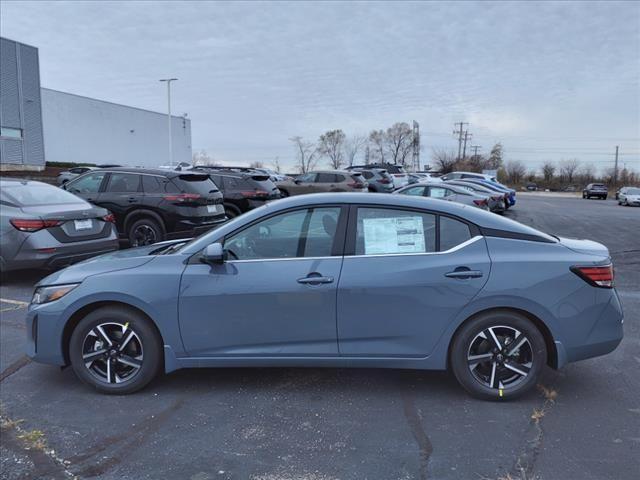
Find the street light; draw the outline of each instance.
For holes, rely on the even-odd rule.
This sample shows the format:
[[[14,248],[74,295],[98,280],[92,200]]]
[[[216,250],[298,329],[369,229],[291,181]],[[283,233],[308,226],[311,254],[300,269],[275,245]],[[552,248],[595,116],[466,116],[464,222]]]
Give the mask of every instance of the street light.
[[[171,108],[171,99],[170,86],[172,81],[177,81],[177,78],[170,78],[166,79],[160,79],[159,82],[166,82],[167,86],[168,113],[168,121],[169,143],[169,165],[173,166],[172,138],[172,131]]]

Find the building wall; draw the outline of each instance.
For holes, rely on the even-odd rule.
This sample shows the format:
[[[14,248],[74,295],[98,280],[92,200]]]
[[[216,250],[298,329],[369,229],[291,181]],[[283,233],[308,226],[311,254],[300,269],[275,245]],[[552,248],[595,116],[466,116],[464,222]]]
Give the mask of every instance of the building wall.
[[[41,88],[46,160],[50,162],[64,162],[106,164],[118,164],[126,166],[156,166],[169,164],[168,139],[168,124],[167,115],[160,113],[112,103],[49,89]],[[192,157],[190,120],[175,115],[172,119],[173,162],[191,162]]]
[[[40,170],[44,168],[45,154],[43,143],[43,134],[38,49],[4,38],[0,38],[0,128],[0,170]]]

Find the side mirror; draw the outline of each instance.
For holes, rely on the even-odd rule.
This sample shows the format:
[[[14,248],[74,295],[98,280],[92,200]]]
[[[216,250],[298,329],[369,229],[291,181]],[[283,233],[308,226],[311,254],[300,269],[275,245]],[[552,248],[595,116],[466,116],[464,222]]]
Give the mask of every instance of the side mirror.
[[[295,184],[299,184],[303,182],[302,181],[298,179],[295,179],[294,182]]]
[[[207,246],[204,251],[200,259],[202,263],[213,264],[222,264],[225,260],[225,256],[222,244],[220,243],[214,243]]]

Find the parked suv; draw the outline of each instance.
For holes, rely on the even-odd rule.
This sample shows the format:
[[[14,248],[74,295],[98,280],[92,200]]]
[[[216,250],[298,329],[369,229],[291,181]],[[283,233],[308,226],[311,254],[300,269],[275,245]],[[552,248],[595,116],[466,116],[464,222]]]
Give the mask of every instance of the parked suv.
[[[331,171],[324,171],[312,172],[301,175],[291,180],[276,183],[283,197],[310,193],[325,192],[368,192],[368,184],[360,172],[354,171],[333,170]]]
[[[376,163],[372,164],[362,165],[356,166],[352,166],[347,169],[357,170],[375,168],[381,168],[386,170],[392,176],[395,189],[400,188],[409,184],[409,176],[406,171],[402,165],[391,164],[387,163]]]
[[[223,193],[224,198],[223,203],[225,212],[228,218],[233,218],[241,214],[265,204],[266,202],[280,198],[280,192],[268,174],[257,171],[253,169],[237,167],[216,167],[202,166],[197,168],[208,173],[212,179]]]
[[[132,246],[148,245],[169,238],[189,237],[203,233],[226,220],[221,192],[207,174],[171,170],[128,168],[94,170],[63,184],[63,188],[94,204],[110,210],[115,216],[117,229],[120,235],[128,239]]]
[[[383,193],[390,193],[395,189],[393,178],[386,169],[378,168],[366,168],[360,169],[351,167],[347,169],[350,171],[354,170],[360,172],[368,183],[368,189],[370,192]]]
[[[589,199],[592,197],[600,198],[606,200],[608,195],[608,191],[606,186],[601,183],[592,183],[587,185],[583,191],[582,195],[583,199]]]

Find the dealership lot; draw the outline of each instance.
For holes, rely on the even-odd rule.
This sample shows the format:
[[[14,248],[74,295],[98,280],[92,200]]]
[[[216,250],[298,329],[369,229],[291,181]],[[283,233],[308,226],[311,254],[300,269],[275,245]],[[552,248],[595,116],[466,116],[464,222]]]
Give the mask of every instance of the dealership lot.
[[[3,424],[1,460],[2,478],[160,478],[221,479],[230,478],[327,480],[341,478],[401,479],[420,478],[466,478],[617,479],[633,478],[640,467],[640,319],[640,209],[617,206],[617,202],[548,195],[519,194],[517,205],[506,216],[553,234],[591,239],[604,243],[612,253],[617,275],[616,282],[625,310],[625,338],[619,348],[608,356],[570,365],[559,372],[546,371],[539,391],[510,404],[473,401],[447,373],[391,370],[303,369],[232,369],[179,371],[158,380],[141,393],[124,397],[98,395],[80,383],[71,371],[25,361],[23,314],[34,283],[44,274],[35,272],[12,274],[2,283],[0,377]],[[24,447],[40,442],[48,453]]]

